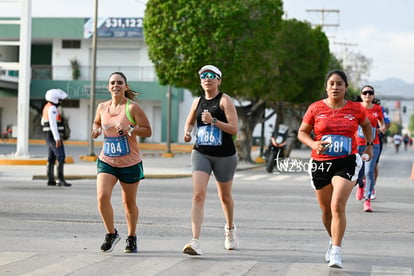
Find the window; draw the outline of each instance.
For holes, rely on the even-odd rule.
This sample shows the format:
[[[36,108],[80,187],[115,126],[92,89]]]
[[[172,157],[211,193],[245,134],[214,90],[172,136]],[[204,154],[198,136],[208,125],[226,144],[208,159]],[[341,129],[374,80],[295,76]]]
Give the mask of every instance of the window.
[[[65,49],[80,49],[81,47],[81,41],[79,40],[62,40],[62,48]]]
[[[65,108],[79,108],[80,106],[80,101],[77,99],[64,99],[66,100],[62,101],[62,105],[61,106]]]

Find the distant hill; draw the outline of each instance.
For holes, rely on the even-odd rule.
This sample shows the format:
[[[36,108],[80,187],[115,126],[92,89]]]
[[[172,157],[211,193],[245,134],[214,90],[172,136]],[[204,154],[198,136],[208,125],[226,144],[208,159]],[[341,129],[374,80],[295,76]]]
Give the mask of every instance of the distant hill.
[[[383,95],[392,96],[410,95],[410,96],[414,97],[414,85],[413,83],[409,84],[402,80],[397,78],[390,78],[385,80],[379,81],[373,81],[371,84],[374,86],[376,94],[379,96]]]

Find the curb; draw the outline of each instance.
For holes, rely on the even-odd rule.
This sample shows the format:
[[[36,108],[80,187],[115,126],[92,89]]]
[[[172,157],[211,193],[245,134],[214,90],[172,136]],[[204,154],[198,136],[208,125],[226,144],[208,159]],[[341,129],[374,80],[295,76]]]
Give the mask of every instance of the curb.
[[[158,179],[177,178],[187,178],[192,177],[192,173],[178,173],[176,174],[151,174],[145,175],[146,180],[147,179]],[[68,180],[73,180],[92,179],[96,179],[96,175],[95,174],[91,174],[89,175],[65,175],[65,179]],[[239,168],[235,170],[237,171],[241,171],[252,170],[254,169],[263,167],[263,165],[252,165],[252,166],[243,168]],[[33,175],[32,180],[47,180],[47,176],[45,175]]]
[[[177,178],[185,178],[193,176],[190,174],[150,174],[145,176],[144,180],[145,179],[158,179]],[[96,179],[96,175],[65,175],[65,180],[78,180],[87,179],[91,180]],[[46,180],[48,179],[46,175],[33,175],[32,180]]]
[[[0,165],[46,165],[48,162],[47,158],[39,158],[35,157],[31,158],[20,158],[12,156],[4,158],[0,158]],[[74,163],[74,160],[72,156],[66,156],[65,161],[66,164],[70,164]]]

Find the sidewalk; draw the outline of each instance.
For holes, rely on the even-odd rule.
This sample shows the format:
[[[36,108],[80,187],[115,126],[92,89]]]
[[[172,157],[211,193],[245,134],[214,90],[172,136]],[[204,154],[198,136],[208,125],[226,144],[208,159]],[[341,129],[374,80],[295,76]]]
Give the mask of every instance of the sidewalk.
[[[165,157],[165,145],[159,144],[149,145],[140,145],[144,168],[144,173],[146,178],[168,178],[191,177],[191,163],[190,159],[191,145],[172,145],[171,148],[173,153],[173,157]],[[92,161],[86,161],[82,160],[82,156],[87,150],[87,146],[80,144],[66,143],[65,145],[68,156],[74,161],[65,165],[65,178],[69,180],[88,179],[96,179],[96,163]],[[39,164],[35,163],[28,165],[2,164],[0,172],[0,177],[14,179],[17,177],[27,180],[33,180],[46,179],[46,167],[44,162]],[[291,153],[291,158],[305,158],[309,157],[309,150],[305,149],[294,149]],[[237,171],[251,169],[264,166],[263,164],[256,164],[245,162],[239,162]],[[42,145],[31,146],[30,152],[44,154]],[[259,156],[259,150],[254,147],[251,156],[253,160]],[[36,155],[35,159],[44,161],[46,157],[42,156]],[[3,155],[0,160],[7,161],[7,157]],[[34,160],[25,160],[29,162]],[[34,145],[34,142],[29,145]]]

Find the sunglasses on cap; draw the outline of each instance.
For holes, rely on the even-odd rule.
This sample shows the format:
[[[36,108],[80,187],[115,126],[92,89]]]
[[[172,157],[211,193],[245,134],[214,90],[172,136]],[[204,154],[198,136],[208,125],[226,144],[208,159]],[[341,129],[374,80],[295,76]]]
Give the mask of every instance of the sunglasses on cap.
[[[362,91],[361,94],[364,95],[369,95],[367,94],[371,95],[374,95],[374,91],[370,90],[366,91]]]
[[[212,72],[204,72],[200,74],[200,79],[207,79],[205,78],[212,79],[217,79],[215,78],[219,79],[220,77],[216,74]]]

